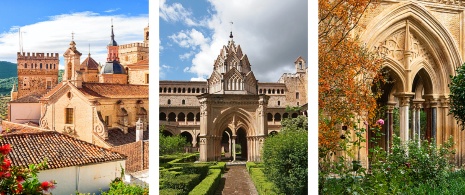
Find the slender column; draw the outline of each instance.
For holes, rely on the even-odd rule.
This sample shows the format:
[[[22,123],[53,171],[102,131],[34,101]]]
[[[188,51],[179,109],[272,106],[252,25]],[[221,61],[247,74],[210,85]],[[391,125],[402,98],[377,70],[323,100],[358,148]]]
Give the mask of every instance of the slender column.
[[[399,97],[400,103],[400,137],[402,142],[405,142],[409,140],[409,108],[410,98],[408,97]]]
[[[416,109],[417,109],[416,106],[418,105],[414,104],[413,105],[411,110],[412,112],[412,135],[411,139],[414,140],[415,140],[416,134],[416,120],[417,122]]]
[[[416,119],[417,117],[417,126],[416,124],[417,130],[417,135],[418,141],[417,139],[418,145],[418,147],[420,147],[421,139],[421,123],[420,125],[421,120],[420,116],[422,104],[418,103],[420,104],[417,104],[416,115],[417,115]]]
[[[236,153],[235,149],[237,148],[235,146],[236,142],[235,144],[236,138],[236,137],[234,134],[232,137],[232,148],[233,162],[236,161]]]
[[[388,103],[387,115],[386,128],[386,151],[389,152],[390,152],[390,148],[392,147],[393,126],[393,111],[395,103],[395,102],[391,103]]]

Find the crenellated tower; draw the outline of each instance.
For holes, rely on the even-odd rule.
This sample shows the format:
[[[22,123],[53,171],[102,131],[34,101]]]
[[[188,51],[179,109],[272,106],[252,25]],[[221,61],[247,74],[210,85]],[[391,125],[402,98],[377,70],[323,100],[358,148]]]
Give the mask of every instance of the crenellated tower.
[[[48,90],[54,87],[58,82],[59,57],[58,53],[40,53],[18,52],[17,55],[18,82],[18,87],[17,92],[16,99],[26,96],[30,94],[44,94]]]

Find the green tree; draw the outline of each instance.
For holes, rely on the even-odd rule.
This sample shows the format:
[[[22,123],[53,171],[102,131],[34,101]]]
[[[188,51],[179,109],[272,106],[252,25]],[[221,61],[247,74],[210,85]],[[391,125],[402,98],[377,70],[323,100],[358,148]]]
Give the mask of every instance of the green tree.
[[[307,182],[308,175],[307,171],[308,161],[308,136],[307,132],[308,128],[307,117],[303,116],[299,116],[296,118],[291,118],[283,119],[281,132],[277,135],[268,137],[265,141],[263,148],[263,160],[265,167],[265,174],[268,179],[275,184],[280,191],[289,194],[307,194],[308,190],[307,188],[308,180]]]
[[[464,105],[465,99],[465,64],[461,66],[456,70],[456,75],[454,76],[450,75],[451,81],[450,85],[449,83],[450,93],[450,109],[449,113],[452,114],[457,121],[457,123],[461,125],[462,126],[462,130],[464,129],[465,119],[465,103]]]
[[[160,155],[171,154],[182,152],[184,147],[188,145],[188,144],[185,138],[179,135],[169,136],[167,136],[163,134],[164,126],[160,126],[159,139],[159,153]]]

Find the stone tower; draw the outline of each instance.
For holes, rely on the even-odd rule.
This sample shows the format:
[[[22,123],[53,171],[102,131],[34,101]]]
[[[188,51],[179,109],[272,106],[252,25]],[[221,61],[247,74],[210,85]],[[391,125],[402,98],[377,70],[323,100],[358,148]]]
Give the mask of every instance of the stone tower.
[[[121,45],[119,47],[119,55],[120,59],[119,60],[121,64],[122,65],[126,68],[127,65],[136,63],[143,60],[147,60],[149,57],[149,28],[148,26],[144,28],[144,39],[143,43],[133,43]]]
[[[306,62],[303,58],[299,56],[295,61],[295,65],[296,73],[286,73],[282,75],[278,81],[278,83],[285,83],[287,91],[286,92],[286,102],[292,103],[288,106],[302,106],[308,102],[307,97],[308,84],[307,83],[307,71]]]
[[[70,45],[63,55],[64,56],[65,66],[65,70],[63,76],[63,81],[72,80],[74,80],[76,72],[80,70],[80,58],[82,54],[78,51],[76,47],[76,43],[72,40],[69,45]]]
[[[52,88],[56,85],[58,81],[58,77],[59,59],[58,53],[40,53],[18,52],[17,55],[18,82],[18,88],[17,99],[26,96],[30,94],[44,94],[48,90]]]
[[[127,84],[128,77],[125,69],[120,63],[118,54],[119,48],[117,43],[115,40],[114,36],[113,25],[111,27],[111,38],[110,42],[107,47],[108,51],[107,57],[107,61],[100,71],[99,80],[100,83],[110,83]]]

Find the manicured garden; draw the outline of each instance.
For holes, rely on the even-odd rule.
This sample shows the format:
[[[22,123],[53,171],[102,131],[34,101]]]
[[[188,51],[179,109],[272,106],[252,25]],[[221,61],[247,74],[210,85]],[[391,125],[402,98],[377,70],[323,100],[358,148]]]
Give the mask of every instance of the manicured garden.
[[[222,162],[194,163],[200,154],[196,153],[194,154],[181,154],[160,156],[160,166],[159,170],[160,174],[160,189],[159,194],[164,195],[168,195],[175,194],[179,195],[196,194],[214,194],[220,182],[221,176],[225,169],[226,163]]]

